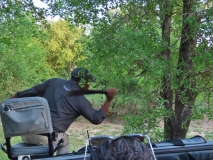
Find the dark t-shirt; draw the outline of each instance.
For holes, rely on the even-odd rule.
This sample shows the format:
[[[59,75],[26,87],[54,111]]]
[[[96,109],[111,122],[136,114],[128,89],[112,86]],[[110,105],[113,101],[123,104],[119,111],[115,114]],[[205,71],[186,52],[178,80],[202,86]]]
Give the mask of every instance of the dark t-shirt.
[[[58,78],[53,78],[51,79],[46,81],[31,88],[24,91],[19,92],[15,93],[17,98],[39,96],[44,98],[47,99],[50,109],[52,120],[52,122],[54,130],[59,130],[57,131],[65,132],[69,127],[73,121],[81,115],[83,116],[92,123],[95,124],[99,124],[103,122],[103,121],[106,117],[105,112],[101,109],[97,110],[93,108],[91,104],[83,95],[81,96],[70,96],[69,97],[68,92],[72,90],[78,90],[80,89],[76,83],[72,80],[66,80]]]

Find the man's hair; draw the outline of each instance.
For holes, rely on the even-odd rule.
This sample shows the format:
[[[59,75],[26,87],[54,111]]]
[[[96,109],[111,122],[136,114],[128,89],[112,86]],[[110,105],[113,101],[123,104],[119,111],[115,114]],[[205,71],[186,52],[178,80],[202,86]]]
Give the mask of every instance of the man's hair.
[[[96,80],[94,76],[92,74],[91,75],[87,69],[80,67],[76,68],[71,72],[71,79],[77,82],[84,81],[82,80],[94,82]]]
[[[113,140],[108,140],[104,142],[103,143],[100,147],[93,151],[90,157],[90,160],[154,160],[154,156],[149,148],[140,142],[137,138],[125,136],[121,136]]]

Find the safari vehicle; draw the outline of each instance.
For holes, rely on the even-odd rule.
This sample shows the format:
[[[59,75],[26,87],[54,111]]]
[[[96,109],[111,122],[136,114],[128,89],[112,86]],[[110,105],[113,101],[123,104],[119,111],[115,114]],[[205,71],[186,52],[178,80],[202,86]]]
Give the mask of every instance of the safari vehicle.
[[[53,145],[54,137],[49,107],[46,99],[39,97],[28,97],[26,98],[20,98],[6,99],[1,103],[0,108],[2,122],[4,133],[5,142],[1,144],[1,149],[8,155],[8,159],[15,160],[28,160],[32,159],[53,160],[89,160],[91,152],[99,147],[102,143],[108,139],[114,139],[115,137],[108,136],[104,135],[100,136],[89,137],[85,141],[85,146],[78,150],[78,151],[58,156],[54,155],[55,151],[64,143],[62,138],[57,145]],[[197,136],[187,139],[176,139],[169,141],[163,141],[155,143],[151,142],[149,137],[146,135],[140,134],[132,134],[126,135],[137,138],[143,143],[145,138],[149,139],[147,145],[149,147],[153,154],[156,160],[213,160],[213,141],[206,141],[202,136]],[[10,141],[12,137],[25,135],[27,134],[45,134],[48,138],[48,146],[39,146],[26,144],[21,142],[12,146]]]

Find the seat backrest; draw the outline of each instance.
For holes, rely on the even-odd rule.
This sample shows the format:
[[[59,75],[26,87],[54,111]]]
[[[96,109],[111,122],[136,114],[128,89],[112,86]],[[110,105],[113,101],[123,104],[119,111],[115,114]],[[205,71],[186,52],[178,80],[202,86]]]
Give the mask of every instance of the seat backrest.
[[[9,159],[16,157],[23,154],[23,152],[33,157],[45,157],[47,156],[52,157],[54,153],[52,134],[53,130],[50,111],[49,106],[47,100],[41,97],[27,97],[23,98],[17,98],[7,99],[0,103],[0,109],[1,117],[5,140],[6,138],[6,143],[2,144],[1,147],[3,151],[7,154]],[[10,138],[17,136],[27,135],[30,134],[43,134],[47,135],[48,141],[48,146],[44,146],[42,150],[40,147],[20,144],[21,147],[16,147],[20,145],[11,146]],[[5,144],[7,149],[3,148]]]
[[[37,134],[52,133],[53,131],[51,117],[49,107],[47,100],[41,97],[27,97],[23,98],[17,98],[7,99],[3,101],[0,105],[0,109],[3,128],[4,132],[4,136],[5,138],[30,134]]]

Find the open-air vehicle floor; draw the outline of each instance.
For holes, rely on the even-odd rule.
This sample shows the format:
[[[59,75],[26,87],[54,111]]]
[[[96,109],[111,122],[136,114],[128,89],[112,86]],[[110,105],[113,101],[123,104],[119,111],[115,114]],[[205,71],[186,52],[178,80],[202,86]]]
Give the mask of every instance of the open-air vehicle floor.
[[[53,131],[50,113],[49,108],[47,101],[43,98],[39,97],[29,97],[25,98],[17,98],[4,100],[1,104],[0,107],[1,116],[4,133],[5,141],[7,142],[1,144],[1,149],[8,155],[8,159],[17,160],[39,159],[46,160],[90,160],[90,154],[96,149],[105,141],[108,139],[113,139],[117,137],[105,136],[107,135],[90,137],[85,140],[85,146],[78,150],[78,151],[58,156],[54,156],[55,151],[63,144],[63,139],[56,145],[52,144],[54,137],[52,136]],[[179,139],[168,141],[164,141],[156,143],[152,143],[147,135],[146,135],[140,134],[130,134],[125,136],[135,137],[140,140],[141,144],[146,137],[148,141],[147,145],[154,156],[158,160],[213,160],[213,141],[207,141],[200,136],[196,136],[188,139]],[[38,146],[21,143],[11,145],[10,141],[12,137],[25,135],[27,134],[45,134],[48,136],[48,140],[49,144],[46,146]]]

